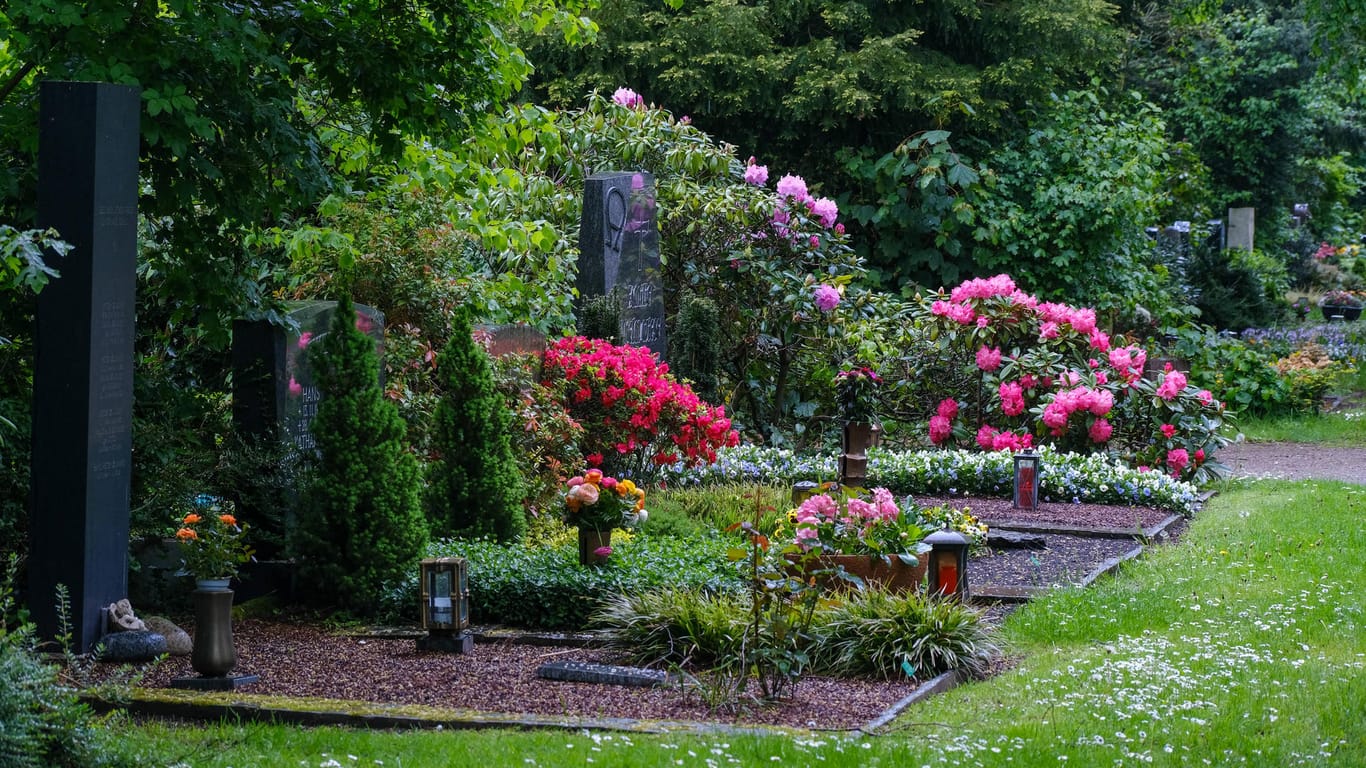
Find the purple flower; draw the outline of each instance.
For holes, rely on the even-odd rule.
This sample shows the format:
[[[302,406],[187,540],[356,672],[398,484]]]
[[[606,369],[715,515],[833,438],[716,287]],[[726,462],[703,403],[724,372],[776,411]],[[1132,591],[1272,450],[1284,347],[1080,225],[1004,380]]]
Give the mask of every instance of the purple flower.
[[[834,310],[840,302],[841,298],[839,291],[835,288],[826,284],[820,284],[814,291],[814,300],[817,307],[824,313],[828,313]]]
[[[768,170],[767,166],[757,165],[752,162],[746,168],[744,174],[744,179],[746,183],[758,186],[762,186],[767,183],[768,175]]]
[[[810,211],[819,219],[823,227],[828,228],[834,226],[838,215],[838,209],[837,205],[834,201],[827,198],[819,198],[814,201]]]
[[[612,548],[609,546],[601,546],[593,550],[593,555],[602,558],[610,556],[612,552]]]
[[[800,201],[805,201],[809,196],[805,181],[799,176],[785,175],[777,183],[777,192],[784,197],[790,197]]]
[[[621,87],[616,90],[611,98],[613,102],[624,107],[633,108],[644,105],[643,97],[638,94],[629,88]]]

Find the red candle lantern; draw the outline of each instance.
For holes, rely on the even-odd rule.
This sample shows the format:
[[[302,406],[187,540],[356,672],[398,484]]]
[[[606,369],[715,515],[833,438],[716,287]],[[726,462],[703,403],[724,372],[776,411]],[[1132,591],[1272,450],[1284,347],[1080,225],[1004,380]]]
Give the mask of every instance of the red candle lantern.
[[[1041,464],[1041,456],[1028,449],[1016,454],[1014,458],[1013,504],[1014,509],[1036,510],[1038,505],[1038,489]]]
[[[930,546],[927,574],[929,595],[933,597],[950,597],[962,600],[968,597],[967,560],[969,540],[961,534],[948,530],[940,530],[926,537],[923,542]]]

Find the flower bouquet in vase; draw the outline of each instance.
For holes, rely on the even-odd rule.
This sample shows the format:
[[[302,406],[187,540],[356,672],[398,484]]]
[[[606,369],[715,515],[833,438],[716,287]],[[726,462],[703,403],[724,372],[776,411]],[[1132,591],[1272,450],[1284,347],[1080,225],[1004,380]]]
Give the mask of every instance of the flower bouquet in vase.
[[[646,519],[648,513],[644,508],[645,492],[628,479],[620,480],[603,474],[601,470],[591,469],[582,476],[569,479],[564,505],[566,523],[578,528],[580,564],[603,564],[611,554],[610,540],[612,531],[620,527],[633,527]]]

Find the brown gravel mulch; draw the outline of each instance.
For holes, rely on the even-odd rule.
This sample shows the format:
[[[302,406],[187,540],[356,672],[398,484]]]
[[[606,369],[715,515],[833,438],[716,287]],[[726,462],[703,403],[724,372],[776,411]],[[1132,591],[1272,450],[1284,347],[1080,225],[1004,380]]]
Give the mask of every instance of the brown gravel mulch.
[[[234,624],[234,643],[239,656],[236,672],[258,674],[261,680],[240,691],[244,693],[343,699],[390,704],[415,704],[486,712],[586,717],[781,725],[814,729],[852,729],[869,722],[917,688],[918,680],[877,681],[805,677],[789,701],[779,707],[753,708],[739,714],[710,711],[695,693],[690,695],[675,687],[641,688],[537,679],[535,668],[548,661],[614,662],[603,650],[497,642],[476,644],[473,653],[461,655],[417,651],[414,639],[378,639],[336,634],[316,626],[249,618]],[[166,687],[174,676],[193,675],[188,657],[172,657],[143,680],[144,687]]]
[[[234,624],[235,645],[240,656],[236,672],[258,674],[261,680],[241,692],[288,696],[345,699],[388,704],[414,704],[496,713],[708,722],[741,725],[776,725],[813,729],[853,729],[869,723],[918,688],[919,680],[881,681],[804,677],[787,703],[769,707],[751,706],[738,713],[711,710],[698,694],[675,686],[644,689],[611,685],[543,680],[535,676],[536,667],[548,661],[616,662],[604,650],[501,642],[477,643],[472,654],[456,655],[417,651],[414,639],[368,638],[330,632],[316,625],[248,618]],[[1105,561],[1135,547],[1133,539],[1048,534],[1044,550],[990,550],[974,555],[968,571],[972,590],[991,585],[1026,587],[1076,582]],[[917,498],[921,503],[969,506],[979,518],[1118,528],[1154,525],[1170,515],[1159,510],[1084,504],[1043,504],[1033,516],[1011,509],[1009,500],[961,498],[947,499]],[[142,685],[153,688],[168,686],[172,677],[192,674],[187,657],[173,657],[145,678]],[[1009,609],[986,608],[986,619],[997,622]]]

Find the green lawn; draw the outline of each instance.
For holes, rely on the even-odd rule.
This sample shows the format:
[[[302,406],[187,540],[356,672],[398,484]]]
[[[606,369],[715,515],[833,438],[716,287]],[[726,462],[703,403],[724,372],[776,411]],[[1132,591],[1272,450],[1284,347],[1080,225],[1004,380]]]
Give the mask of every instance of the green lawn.
[[[1331,446],[1366,447],[1366,406],[1355,410],[1339,413],[1244,419],[1239,422],[1240,431],[1252,442],[1284,442],[1307,443]]]
[[[211,727],[117,724],[127,749],[143,752],[145,765],[228,766],[366,766],[527,765],[640,766],[644,765],[1005,766],[1366,765],[1366,623],[1362,595],[1366,585],[1366,486],[1263,481],[1231,485],[1196,518],[1181,543],[1158,549],[1099,586],[1054,594],[1015,613],[1003,630],[1017,663],[1012,670],[984,682],[965,686],[913,708],[880,736],[859,740],[832,733],[799,738],[747,735],[700,737],[505,731],[388,733],[223,724]]]

